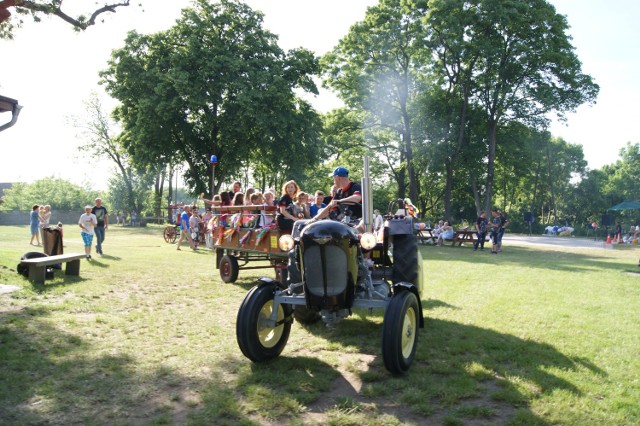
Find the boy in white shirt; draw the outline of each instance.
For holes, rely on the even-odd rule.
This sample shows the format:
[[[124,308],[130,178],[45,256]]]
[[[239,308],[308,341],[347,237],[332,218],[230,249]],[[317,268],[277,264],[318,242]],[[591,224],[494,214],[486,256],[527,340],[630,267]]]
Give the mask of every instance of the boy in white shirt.
[[[81,229],[81,235],[84,243],[86,259],[88,260],[91,259],[91,249],[94,233],[94,229],[97,225],[97,219],[96,215],[92,213],[92,206],[87,205],[85,208],[85,213],[81,215],[78,223]]]

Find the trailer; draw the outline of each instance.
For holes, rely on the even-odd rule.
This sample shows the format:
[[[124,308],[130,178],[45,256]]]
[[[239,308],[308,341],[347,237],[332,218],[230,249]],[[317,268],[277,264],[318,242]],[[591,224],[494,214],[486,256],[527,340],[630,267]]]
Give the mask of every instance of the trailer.
[[[276,224],[275,217],[277,210],[277,206],[248,205],[250,206],[211,206],[214,217],[212,229],[216,262],[216,267],[220,272],[220,276],[223,282],[232,283],[237,280],[240,270],[274,268],[275,274],[275,279],[283,283],[286,279],[286,270],[288,258],[288,253],[278,249],[278,239],[285,233],[279,230]],[[268,265],[255,265],[255,262],[269,262]]]

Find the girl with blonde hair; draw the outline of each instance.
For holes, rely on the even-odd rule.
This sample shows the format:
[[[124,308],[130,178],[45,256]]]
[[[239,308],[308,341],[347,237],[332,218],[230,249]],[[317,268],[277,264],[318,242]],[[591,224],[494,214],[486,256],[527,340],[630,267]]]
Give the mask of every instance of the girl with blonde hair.
[[[290,233],[293,227],[294,222],[299,219],[295,214],[293,210],[295,206],[294,201],[300,191],[300,188],[294,180],[291,180],[282,185],[282,195],[280,198],[278,205],[279,209],[277,217],[277,224],[281,231]]]

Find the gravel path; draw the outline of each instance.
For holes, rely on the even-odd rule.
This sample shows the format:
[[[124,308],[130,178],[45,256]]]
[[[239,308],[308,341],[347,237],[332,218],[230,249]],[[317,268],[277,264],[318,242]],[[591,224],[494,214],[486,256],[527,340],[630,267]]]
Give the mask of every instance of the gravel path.
[[[513,243],[515,245],[542,245],[560,247],[587,248],[603,248],[604,244],[603,240],[599,239],[595,242],[592,238],[576,237],[569,237],[530,235],[532,236],[521,234],[505,234],[503,238],[504,242],[507,244]]]

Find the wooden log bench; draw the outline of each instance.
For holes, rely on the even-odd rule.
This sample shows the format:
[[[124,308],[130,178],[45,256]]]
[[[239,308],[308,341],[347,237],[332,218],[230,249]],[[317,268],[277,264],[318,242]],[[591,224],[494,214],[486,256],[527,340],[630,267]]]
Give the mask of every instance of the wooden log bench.
[[[57,264],[66,263],[65,275],[79,276],[80,266],[80,260],[86,257],[86,254],[74,253],[65,254],[29,259],[21,260],[21,264],[28,266],[28,278],[31,280],[43,285],[46,277],[46,267]]]

